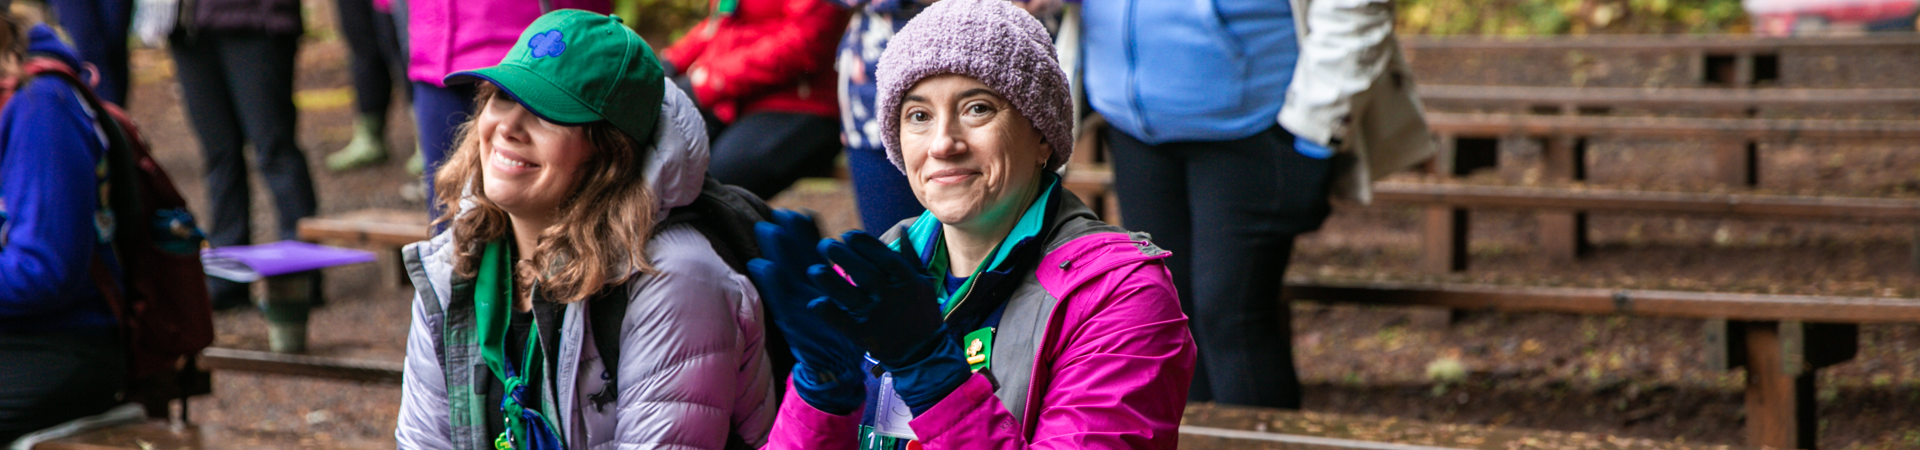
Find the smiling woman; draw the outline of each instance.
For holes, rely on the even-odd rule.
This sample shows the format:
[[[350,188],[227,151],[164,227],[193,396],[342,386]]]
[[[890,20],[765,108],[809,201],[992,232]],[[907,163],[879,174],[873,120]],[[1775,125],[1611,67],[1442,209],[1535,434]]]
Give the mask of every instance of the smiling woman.
[[[1005,0],[944,0],[927,8],[890,41],[878,67],[878,111],[888,154],[927,212],[878,237],[854,230],[838,240],[820,240],[816,226],[802,215],[782,211],[756,229],[765,257],[749,265],[771,315],[799,361],[768,448],[847,448],[1173,448],[1193,368],[1194,347],[1161,251],[1142,235],[1100,222],[1075,196],[1064,191],[1055,171],[1071,156],[1070,107],[1066,81],[1046,32],[1035,18]]]
[[[498,448],[537,449],[678,446],[705,448],[759,445],[772,421],[773,401],[756,290],[746,277],[733,271],[691,224],[663,222],[671,209],[693,205],[708,181],[705,126],[690,98],[664,81],[651,49],[616,17],[563,9],[538,18],[499,65],[449,75],[448,85],[478,83],[475,116],[462,126],[454,153],[435,175],[437,185],[465,187],[437,191],[435,200],[450,213],[438,221],[448,229],[403,251],[417,290],[397,437],[401,448]],[[595,313],[598,305],[625,305],[623,316],[616,307]]]

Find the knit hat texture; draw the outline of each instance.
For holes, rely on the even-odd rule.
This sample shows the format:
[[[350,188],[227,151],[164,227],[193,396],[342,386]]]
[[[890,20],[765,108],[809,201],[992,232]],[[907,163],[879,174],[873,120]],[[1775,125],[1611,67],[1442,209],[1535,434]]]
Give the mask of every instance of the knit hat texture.
[[[1053,152],[1045,169],[1054,171],[1069,159],[1073,150],[1071,95],[1066,75],[1060,67],[1052,41],[1042,24],[1027,12],[1006,0],[940,0],[916,16],[891,39],[877,66],[877,105],[887,156],[895,166],[905,172],[899,133],[899,111],[904,93],[924,78],[945,74],[963,75],[980,81],[1011,102],[1033,125]]]

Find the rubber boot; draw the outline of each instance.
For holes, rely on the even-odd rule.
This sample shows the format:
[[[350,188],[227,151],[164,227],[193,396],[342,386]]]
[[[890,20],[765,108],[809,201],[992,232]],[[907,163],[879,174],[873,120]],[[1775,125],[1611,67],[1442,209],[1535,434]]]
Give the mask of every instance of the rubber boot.
[[[354,137],[346,147],[328,156],[325,162],[329,171],[340,172],[379,164],[387,160],[387,148],[384,141],[385,118],[373,115],[359,115],[354,121]]]

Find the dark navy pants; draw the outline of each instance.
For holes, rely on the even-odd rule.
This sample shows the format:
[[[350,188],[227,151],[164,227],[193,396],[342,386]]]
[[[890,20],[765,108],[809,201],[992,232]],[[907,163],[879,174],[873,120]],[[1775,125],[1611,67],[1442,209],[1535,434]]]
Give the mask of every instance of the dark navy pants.
[[[100,414],[120,403],[116,395],[123,389],[127,370],[125,351],[113,328],[54,332],[0,333],[0,442],[11,442],[22,435],[82,417]]]
[[[434,170],[452,154],[456,129],[472,116],[475,92],[472,84],[447,87],[442,87],[419,81],[413,81],[413,97],[418,139],[426,168],[425,177],[425,190],[430,217],[437,218],[440,213],[434,203],[435,189],[433,182]]]
[[[125,106],[130,85],[128,62],[129,54],[128,37],[134,3],[130,0],[49,0],[61,26],[71,38],[81,59],[96,66],[100,72],[100,79],[95,91],[105,100]]]
[[[1317,229],[1330,212],[1327,193],[1329,160],[1308,158],[1293,150],[1293,136],[1276,126],[1253,136],[1229,141],[1168,143],[1151,146],[1112,128],[1107,132],[1114,160],[1115,184],[1126,229],[1151,233],[1156,245],[1172,251],[1167,262],[1199,349],[1190,401],[1213,401],[1230,404],[1298,409],[1302,391],[1292,360],[1290,306],[1280,301],[1282,282],[1296,236]]]
[[[319,208],[306,158],[296,144],[297,111],[293,102],[294,65],[299,36],[220,32],[204,32],[189,38],[175,32],[171,47],[189,121],[200,140],[203,160],[206,166],[207,201],[213,215],[207,238],[214,247],[251,244],[252,199],[247,164],[242,149],[249,143],[255,148],[254,163],[270,189],[278,215],[274,236],[283,241],[297,238],[297,220],[314,215]],[[210,278],[215,307],[229,307],[247,303],[246,285]]]

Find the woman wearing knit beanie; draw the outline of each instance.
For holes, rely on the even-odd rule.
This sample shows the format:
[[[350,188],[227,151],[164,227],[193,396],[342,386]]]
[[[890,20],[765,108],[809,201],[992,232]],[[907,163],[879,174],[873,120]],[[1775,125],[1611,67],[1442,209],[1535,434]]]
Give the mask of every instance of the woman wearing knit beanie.
[[[859,230],[824,241],[809,218],[783,210],[756,229],[764,257],[748,265],[771,317],[791,345],[797,361],[767,448],[1173,448],[1192,373],[1194,346],[1163,259],[1168,255],[1140,235],[1098,221],[1088,207],[1063,189],[1055,171],[1072,152],[1068,85],[1045,31],[1035,18],[1004,0],[944,0],[928,8],[893,39],[878,65],[878,109],[889,159],[906,175],[915,197],[929,210],[877,238]]]

